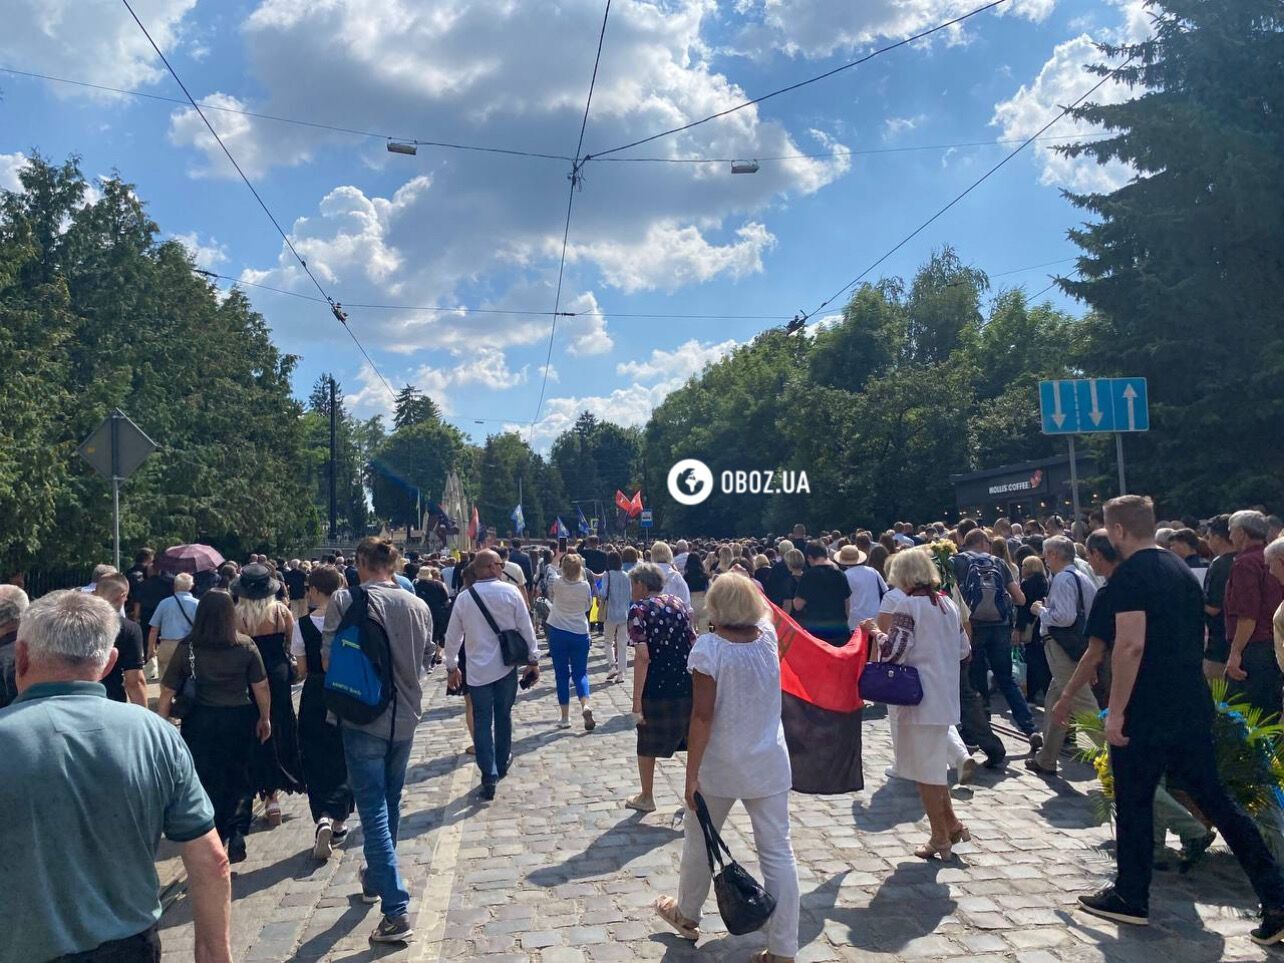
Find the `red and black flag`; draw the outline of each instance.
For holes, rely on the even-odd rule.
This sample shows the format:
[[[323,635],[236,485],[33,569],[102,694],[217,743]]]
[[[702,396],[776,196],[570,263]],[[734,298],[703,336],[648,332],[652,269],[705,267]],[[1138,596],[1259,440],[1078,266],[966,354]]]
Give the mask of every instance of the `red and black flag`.
[[[837,794],[863,790],[861,722],[863,705],[859,692],[859,679],[868,657],[867,635],[858,627],[843,647],[836,647],[813,637],[780,608],[769,602],[777,635],[781,661],[782,721],[792,767],[794,791],[812,794]]]

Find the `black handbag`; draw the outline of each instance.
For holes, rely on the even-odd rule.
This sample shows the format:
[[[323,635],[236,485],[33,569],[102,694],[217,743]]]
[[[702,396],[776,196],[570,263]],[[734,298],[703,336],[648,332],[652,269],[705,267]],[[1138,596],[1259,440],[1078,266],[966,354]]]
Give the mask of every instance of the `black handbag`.
[[[183,681],[171,704],[170,713],[171,717],[181,720],[188,717],[196,704],[197,698],[196,667],[194,649],[189,638],[186,643],[188,650],[188,662],[189,672]]]
[[[1078,595],[1076,620],[1071,626],[1048,626],[1046,631],[1049,637],[1061,647],[1072,661],[1078,662],[1087,651],[1088,645],[1086,634],[1086,618],[1081,577],[1072,572],[1071,577],[1075,583]]]
[[[471,586],[468,591],[490,628],[498,638],[502,661],[507,666],[527,665],[530,661],[528,642],[516,629],[500,630],[475,588]]]
[[[769,893],[741,866],[731,858],[730,851],[714,826],[703,797],[698,792],[695,796],[696,813],[705,841],[709,865],[719,912],[730,935],[741,935],[756,931],[763,927],[776,908],[776,899]],[[718,869],[715,874],[715,861]]]

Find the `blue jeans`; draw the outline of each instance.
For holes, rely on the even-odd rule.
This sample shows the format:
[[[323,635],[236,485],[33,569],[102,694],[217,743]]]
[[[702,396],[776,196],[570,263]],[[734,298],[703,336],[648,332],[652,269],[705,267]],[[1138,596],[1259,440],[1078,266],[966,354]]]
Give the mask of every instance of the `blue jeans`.
[[[555,675],[558,704],[565,707],[570,702],[570,682],[574,681],[576,693],[579,698],[588,698],[590,691],[587,673],[587,663],[590,646],[590,635],[567,632],[550,626],[548,630],[549,651]]]
[[[1011,626],[1007,624],[978,624],[973,622],[972,640],[973,654],[970,672],[973,685],[982,696],[982,700],[988,702],[989,686],[987,676],[987,670],[993,673],[996,684],[1010,707],[1014,721],[1019,729],[1028,735],[1035,729],[1031,710],[1013,677],[1012,662]]]
[[[398,831],[400,801],[413,740],[391,741],[345,726],[341,730],[349,783],[363,829],[366,870],[366,886],[381,895],[383,915],[395,917],[407,914],[410,896],[399,873],[395,849]]]
[[[475,758],[484,784],[493,785],[507,773],[512,743],[512,731],[511,712],[516,699],[518,684],[517,669],[515,668],[504,677],[492,683],[480,686],[469,684],[468,691],[472,702],[474,721]]]

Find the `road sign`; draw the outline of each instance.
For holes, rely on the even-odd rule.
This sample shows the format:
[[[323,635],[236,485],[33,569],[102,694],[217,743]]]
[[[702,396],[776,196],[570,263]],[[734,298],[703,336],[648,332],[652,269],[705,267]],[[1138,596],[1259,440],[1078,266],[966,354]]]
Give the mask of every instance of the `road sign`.
[[[125,480],[133,474],[157,447],[146,434],[121,411],[116,409],[83,441],[78,450],[82,457],[107,480]]]
[[[1097,378],[1089,379],[1041,381],[1039,386],[1042,429],[1044,434],[1065,434],[1149,431],[1147,382],[1145,378]]]
[[[640,515],[640,519],[639,524],[641,528],[651,528],[653,523],[652,510],[643,510]]]

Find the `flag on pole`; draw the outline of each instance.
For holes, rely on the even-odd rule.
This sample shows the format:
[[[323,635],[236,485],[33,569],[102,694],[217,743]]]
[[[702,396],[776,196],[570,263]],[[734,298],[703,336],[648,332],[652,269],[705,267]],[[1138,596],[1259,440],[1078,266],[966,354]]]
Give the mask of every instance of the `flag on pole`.
[[[633,516],[640,514],[644,509],[641,490],[639,489],[633,497],[630,503],[630,515]]]
[[[471,541],[476,541],[480,529],[479,509],[474,505],[471,510],[471,515],[467,530],[467,535]]]
[[[554,535],[559,538],[569,538],[570,534],[569,530],[559,516],[556,520]]]
[[[631,515],[632,503],[630,499],[621,491],[617,489],[614,500],[617,507],[621,510]]]
[[[524,533],[524,516],[522,507],[519,503],[514,509],[511,515],[512,520],[514,524],[514,531],[518,536]]]
[[[588,521],[581,508],[577,505],[578,522],[577,522],[579,533],[584,536],[587,536],[590,532],[590,526]]]

